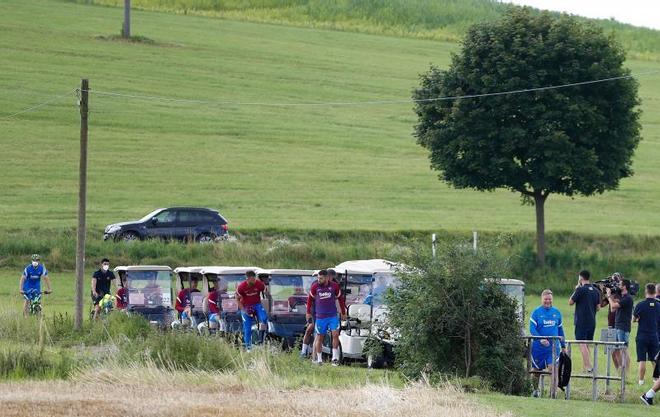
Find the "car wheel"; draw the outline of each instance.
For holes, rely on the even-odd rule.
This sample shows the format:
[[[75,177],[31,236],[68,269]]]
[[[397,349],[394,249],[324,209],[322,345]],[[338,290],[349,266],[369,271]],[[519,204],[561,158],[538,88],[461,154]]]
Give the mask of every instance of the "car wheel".
[[[134,232],[130,231],[129,231],[127,232],[126,232],[121,235],[121,239],[126,242],[130,242],[139,240],[140,238],[138,234]]]
[[[375,356],[371,354],[367,356],[367,367],[370,369],[379,369],[384,367],[384,362],[385,362],[383,357],[373,357]]]
[[[210,243],[214,242],[215,238],[215,236],[209,233],[203,233],[199,235],[198,235],[196,239],[197,242],[200,243]]]

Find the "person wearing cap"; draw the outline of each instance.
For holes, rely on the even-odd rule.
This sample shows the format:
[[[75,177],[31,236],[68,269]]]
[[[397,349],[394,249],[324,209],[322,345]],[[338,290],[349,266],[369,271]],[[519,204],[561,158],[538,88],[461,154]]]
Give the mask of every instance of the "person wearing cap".
[[[37,295],[41,293],[41,279],[43,278],[47,287],[46,294],[50,294],[52,291],[50,280],[47,269],[45,267],[40,261],[40,256],[34,253],[31,257],[31,263],[25,267],[19,282],[19,292],[24,295],[28,295],[28,297],[32,294]],[[24,302],[24,309],[23,307],[24,316],[27,317],[29,309],[29,301],[27,297]]]
[[[113,272],[109,269],[110,265],[109,259],[106,258],[102,259],[100,268],[93,273],[91,283],[91,296],[94,307],[94,319],[98,318],[100,310],[99,302],[103,299],[106,294],[110,294],[111,288],[114,284],[115,276]]]
[[[624,343],[625,348],[625,355],[622,354],[620,349],[614,350],[615,360],[615,365],[625,366],[627,374],[630,368],[630,354],[627,348],[629,341],[634,304],[633,298],[629,293],[631,282],[627,279],[621,279],[618,285],[620,292],[620,297],[615,297],[613,292],[610,288],[606,288],[606,295],[611,308],[615,313],[615,319],[616,341]]]
[[[314,352],[316,355],[315,363],[322,364],[322,341],[328,331],[330,331],[332,336],[332,366],[339,366],[339,334],[340,324],[338,316],[337,302],[339,302],[340,312],[343,321],[345,318],[345,306],[340,287],[338,283],[329,279],[327,270],[320,270],[318,274],[318,281],[312,284],[308,298],[307,305],[307,312],[306,317],[308,321],[312,318],[312,305],[314,305],[315,315],[316,320],[315,324],[316,338],[314,346]]]
[[[261,343],[265,341],[268,317],[266,312],[261,303],[261,296],[266,290],[265,284],[261,280],[257,280],[255,271],[250,270],[246,272],[246,279],[238,285],[236,292],[236,296],[243,324],[243,329],[244,343],[246,350],[250,351],[252,343],[252,323],[253,317],[257,319],[260,324],[259,333]]]

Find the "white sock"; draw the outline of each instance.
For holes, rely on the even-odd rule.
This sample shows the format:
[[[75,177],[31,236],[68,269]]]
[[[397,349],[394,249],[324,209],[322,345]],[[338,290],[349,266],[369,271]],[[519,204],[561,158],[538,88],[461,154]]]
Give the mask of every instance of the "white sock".
[[[639,380],[638,383],[640,386],[643,385],[644,385],[644,380]]]
[[[305,355],[308,353],[309,349],[309,345],[307,344],[303,344],[302,347],[302,354]]]
[[[320,352],[318,353],[317,354],[317,362],[322,362],[322,353]]]
[[[339,349],[337,348],[333,348],[332,351],[332,359],[335,360],[339,360]]]
[[[655,394],[655,390],[654,392],[652,389],[648,391],[645,395],[646,397],[650,399],[650,398],[654,398]]]

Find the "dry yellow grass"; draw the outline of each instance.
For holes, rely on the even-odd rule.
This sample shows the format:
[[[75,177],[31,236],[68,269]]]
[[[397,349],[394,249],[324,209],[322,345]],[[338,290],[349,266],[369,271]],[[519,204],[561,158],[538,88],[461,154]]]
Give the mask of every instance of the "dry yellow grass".
[[[0,384],[0,408],[4,417],[50,416],[109,417],[173,416],[180,417],[231,417],[302,416],[306,417],[337,416],[348,417],[393,416],[494,417],[502,415],[469,404],[464,395],[451,387],[436,388],[423,384],[414,384],[400,390],[383,385],[367,385],[352,389],[283,389],[282,381],[262,379],[268,371],[262,372],[256,363],[254,378],[236,373],[180,372],[163,371],[152,367],[131,367],[91,369],[80,372],[69,381],[42,381],[8,382]]]

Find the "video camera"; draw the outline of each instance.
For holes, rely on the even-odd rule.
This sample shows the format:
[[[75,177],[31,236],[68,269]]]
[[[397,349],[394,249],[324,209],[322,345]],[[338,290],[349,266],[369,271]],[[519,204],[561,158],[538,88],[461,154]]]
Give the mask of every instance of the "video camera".
[[[606,293],[605,289],[608,288],[610,289],[612,294],[619,295],[622,293],[619,287],[620,282],[625,279],[620,273],[616,272],[612,274],[612,275],[600,280],[594,282],[594,285],[600,290],[603,295]],[[631,284],[628,293],[634,297],[639,291],[639,284],[632,280],[630,280]]]

